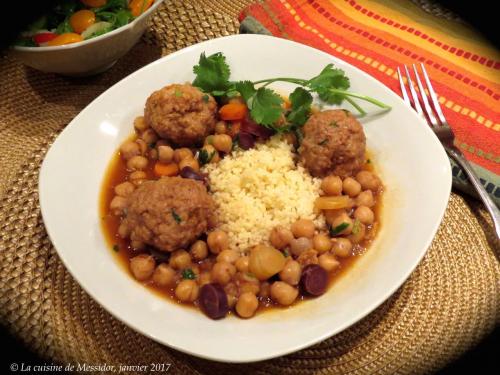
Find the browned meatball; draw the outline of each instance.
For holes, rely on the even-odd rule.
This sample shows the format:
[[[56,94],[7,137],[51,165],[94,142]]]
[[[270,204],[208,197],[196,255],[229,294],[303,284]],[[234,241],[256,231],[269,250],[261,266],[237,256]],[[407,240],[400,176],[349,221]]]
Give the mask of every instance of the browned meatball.
[[[160,250],[169,252],[181,248],[186,248],[209,228],[209,222],[214,211],[214,203],[211,197],[207,192],[205,186],[199,181],[177,177],[164,177],[158,180],[143,182],[127,199],[126,216],[121,224],[126,227],[132,241],[137,241],[154,246]]]
[[[155,130],[159,136],[172,142],[179,145],[191,145],[202,142],[205,137],[215,130],[216,116],[217,105],[213,97],[200,91],[199,89],[189,84],[172,84],[154,92],[147,100],[144,113],[145,122]]]
[[[360,169],[364,162],[365,155],[366,141],[362,126],[348,111],[340,110],[328,110],[311,115],[303,128],[304,138],[301,145],[300,150],[301,161],[313,176],[323,177],[331,173],[343,177],[351,175]]]

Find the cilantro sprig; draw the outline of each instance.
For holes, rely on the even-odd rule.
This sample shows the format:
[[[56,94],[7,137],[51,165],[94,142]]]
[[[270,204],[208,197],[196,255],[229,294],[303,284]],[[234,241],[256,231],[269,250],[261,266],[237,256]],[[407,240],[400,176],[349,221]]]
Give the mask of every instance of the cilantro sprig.
[[[340,105],[345,99],[363,116],[368,113],[354,100],[366,101],[387,110],[391,107],[374,98],[349,91],[350,82],[344,71],[329,64],[316,76],[309,79],[304,79],[289,77],[281,77],[265,79],[254,81],[230,81],[230,68],[223,54],[219,52],[208,56],[202,53],[198,63],[193,69],[196,76],[193,85],[216,97],[232,97],[239,94],[245,101],[250,111],[250,115],[255,122],[273,130],[277,132],[295,131],[305,123],[310,115],[313,98],[311,93],[316,93],[321,100],[327,103]],[[267,86],[275,82],[288,82],[299,86],[290,95],[291,109],[282,108],[283,98]]]

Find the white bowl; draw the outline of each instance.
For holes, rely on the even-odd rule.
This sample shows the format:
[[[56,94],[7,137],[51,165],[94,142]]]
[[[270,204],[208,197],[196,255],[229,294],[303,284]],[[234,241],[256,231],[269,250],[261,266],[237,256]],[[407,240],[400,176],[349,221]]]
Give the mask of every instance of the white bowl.
[[[187,48],[158,60],[130,75],[99,96],[70,123],[53,144],[46,156],[41,169],[39,189],[42,214],[49,235],[66,267],[86,291],[110,313],[137,331],[165,345],[199,357],[228,362],[249,362],[280,356],[314,344],[339,332],[361,319],[384,301],[405,281],[424,255],[438,228],[447,204],[451,187],[450,164],[442,147],[425,122],[394,93],[375,79],[344,62],[318,50],[293,42],[268,36],[238,35],[207,41]],[[225,54],[232,70],[232,79],[256,79],[289,76],[305,78],[314,76],[329,62],[345,70],[351,80],[352,90],[372,96],[392,106],[391,112],[363,121],[369,147],[387,189],[384,193],[382,227],[373,246],[325,295],[285,310],[266,312],[248,320],[229,317],[214,322],[198,311],[184,308],[152,293],[130,277],[119,264],[105,242],[100,224],[98,201],[104,175],[113,154],[119,146],[131,133],[133,118],[142,114],[145,101],[152,92],[170,83],[192,81],[192,69],[202,52],[209,54],[219,51]],[[288,90],[290,86],[274,86],[281,90]]]
[[[97,37],[80,42],[61,46],[43,47],[29,47],[13,46],[12,51],[14,56],[28,66],[44,72],[55,73],[70,76],[87,76],[102,72],[110,68],[117,60],[123,56],[135,45],[146,29],[148,20],[163,0],[156,0],[148,10],[128,24],[110,32]]]

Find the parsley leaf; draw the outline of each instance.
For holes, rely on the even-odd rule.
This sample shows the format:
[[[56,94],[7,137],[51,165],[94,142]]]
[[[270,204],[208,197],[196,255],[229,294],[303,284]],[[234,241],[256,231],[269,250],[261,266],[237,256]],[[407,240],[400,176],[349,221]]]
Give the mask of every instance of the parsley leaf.
[[[187,268],[182,271],[182,277],[183,279],[187,279],[194,280],[196,278],[196,274],[194,273],[192,269],[188,268]]]
[[[172,216],[177,223],[179,224],[182,220],[180,216],[178,215],[174,209],[171,209],[171,212]]]
[[[331,90],[332,89],[347,90],[350,86],[349,80],[344,71],[340,69],[333,68],[333,64],[328,64],[321,72],[319,75],[309,80],[306,84],[312,90],[318,93],[319,97],[330,104],[341,104],[341,103],[346,96]]]
[[[245,101],[250,106],[249,102],[251,98],[255,95],[256,91],[254,84],[250,81],[240,81],[235,83],[235,89],[240,93],[242,97]]]
[[[290,95],[291,106],[292,110],[287,116],[287,120],[291,123],[301,126],[306,122],[310,114],[311,106],[313,100],[312,96],[308,91],[301,87],[297,87]]]
[[[204,165],[210,162],[214,156],[216,152],[217,151],[214,151],[210,153],[207,150],[203,149],[202,148],[198,154],[198,160],[201,165]]]
[[[349,226],[349,223],[345,222],[342,223],[334,227],[331,227],[330,225],[329,230],[330,236],[335,236],[342,232],[344,230]]]
[[[257,123],[265,126],[269,126],[276,122],[280,117],[283,111],[281,105],[283,101],[280,96],[270,89],[261,87],[255,93],[251,100],[250,110],[251,116]]]
[[[193,85],[200,88],[205,92],[209,92],[216,96],[221,96],[225,94],[230,85],[229,81],[230,69],[225,60],[225,56],[219,52],[206,57],[205,53],[201,53],[198,65],[193,66],[193,71],[196,76],[195,80],[193,81]]]
[[[206,94],[205,93],[202,97],[202,100],[206,103],[210,102],[209,101],[209,96]]]

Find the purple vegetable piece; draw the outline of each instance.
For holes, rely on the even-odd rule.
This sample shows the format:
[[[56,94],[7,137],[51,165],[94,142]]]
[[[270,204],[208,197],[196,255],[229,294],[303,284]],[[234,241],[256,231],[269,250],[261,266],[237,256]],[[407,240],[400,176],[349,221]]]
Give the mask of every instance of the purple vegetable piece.
[[[180,172],[180,176],[184,178],[192,179],[200,181],[205,182],[205,180],[204,176],[199,173],[192,168],[188,166],[185,166]]]
[[[248,119],[243,120],[242,124],[241,125],[241,131],[247,133],[251,134],[259,138],[266,139],[272,136],[274,133],[272,130],[258,124],[252,120],[247,118]]]
[[[254,136],[248,133],[244,132],[240,132],[238,136],[238,143],[241,148],[245,150],[247,150],[254,147],[255,143],[255,139]]]
[[[225,316],[229,310],[227,296],[223,288],[220,284],[214,283],[210,283],[202,286],[200,290],[200,294],[198,299],[200,307],[205,314],[212,319],[219,319],[225,317]]]
[[[325,293],[327,287],[328,279],[328,272],[318,265],[314,264],[309,264],[302,270],[302,274],[300,282],[300,287],[304,294],[308,294],[314,296],[318,296]]]

